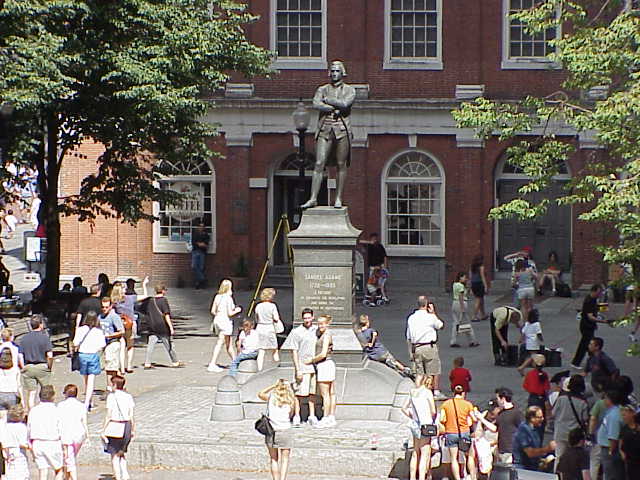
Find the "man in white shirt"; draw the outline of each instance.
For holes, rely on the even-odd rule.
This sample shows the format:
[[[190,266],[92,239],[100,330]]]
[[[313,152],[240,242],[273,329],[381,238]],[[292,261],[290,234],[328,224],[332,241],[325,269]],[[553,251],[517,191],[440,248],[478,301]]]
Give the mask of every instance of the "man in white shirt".
[[[229,375],[233,377],[237,375],[239,365],[243,360],[257,359],[259,343],[259,333],[255,330],[253,321],[249,319],[245,319],[242,323],[242,330],[238,336],[236,348],[239,353],[232,361],[230,367]]]
[[[418,309],[408,317],[406,336],[408,343],[410,356],[413,362],[416,376],[416,384],[420,386],[425,376],[433,376],[433,382],[434,396],[438,399],[443,396],[439,390],[439,377],[441,373],[441,364],[437,344],[437,331],[443,328],[444,324],[437,316],[434,304],[428,301],[427,296],[418,296]]]
[[[294,368],[295,382],[293,386],[296,397],[296,403],[293,421],[294,426],[300,425],[300,402],[307,398],[309,409],[308,423],[311,425],[317,424],[318,420],[315,414],[316,376],[314,366],[305,364],[305,361],[315,356],[315,348],[317,339],[316,332],[317,328],[313,325],[314,317],[313,309],[305,308],[302,312],[302,324],[294,329],[289,337],[291,341],[292,356],[294,364]]]
[[[27,426],[35,460],[39,473],[40,480],[47,480],[49,467],[54,470],[54,480],[62,480],[63,455],[61,438],[62,428],[58,409],[53,402],[55,395],[54,386],[46,385],[40,389],[40,403],[32,408],[29,413]]]

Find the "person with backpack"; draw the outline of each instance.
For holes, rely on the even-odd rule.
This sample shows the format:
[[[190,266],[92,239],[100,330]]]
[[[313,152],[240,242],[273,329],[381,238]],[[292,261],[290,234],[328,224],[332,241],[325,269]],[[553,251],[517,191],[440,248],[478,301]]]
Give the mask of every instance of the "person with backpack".
[[[559,396],[554,405],[552,412],[554,419],[554,434],[553,438],[556,444],[555,453],[555,468],[557,468],[558,461],[569,447],[569,432],[576,428],[580,428],[584,432],[585,438],[588,434],[589,414],[589,405],[584,397],[585,387],[584,378],[579,374],[571,376],[563,393]]]

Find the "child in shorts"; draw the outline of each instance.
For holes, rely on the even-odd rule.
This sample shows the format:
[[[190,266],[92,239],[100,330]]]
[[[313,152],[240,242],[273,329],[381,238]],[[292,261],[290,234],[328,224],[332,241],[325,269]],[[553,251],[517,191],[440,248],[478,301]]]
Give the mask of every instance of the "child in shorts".
[[[397,360],[380,341],[378,332],[371,327],[371,323],[368,315],[362,314],[359,319],[359,329],[355,332],[363,347],[363,351],[369,359],[386,364],[388,366],[404,376],[411,377],[411,369]]]
[[[19,223],[17,217],[16,218],[12,210],[8,210],[7,215],[4,216],[4,223],[7,225],[8,229],[8,233],[6,238],[12,238],[14,233],[15,233],[18,223]]]

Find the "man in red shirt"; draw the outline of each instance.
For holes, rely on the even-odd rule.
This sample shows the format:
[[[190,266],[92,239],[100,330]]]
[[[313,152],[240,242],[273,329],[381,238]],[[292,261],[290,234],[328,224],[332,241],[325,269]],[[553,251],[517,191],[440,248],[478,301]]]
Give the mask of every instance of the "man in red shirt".
[[[453,368],[450,372],[449,377],[451,385],[451,390],[453,393],[455,385],[459,385],[463,387],[465,392],[468,393],[470,392],[470,382],[472,379],[470,371],[464,367],[464,357],[456,357],[453,361]]]

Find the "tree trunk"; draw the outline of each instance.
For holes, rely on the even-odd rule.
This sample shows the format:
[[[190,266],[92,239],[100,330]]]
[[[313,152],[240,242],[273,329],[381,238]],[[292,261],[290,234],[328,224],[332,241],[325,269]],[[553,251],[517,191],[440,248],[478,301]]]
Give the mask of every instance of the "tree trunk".
[[[58,148],[57,142],[58,138],[58,127],[57,120],[53,114],[47,118],[46,183],[47,187],[43,195],[41,208],[45,209],[44,219],[46,228],[47,247],[46,262],[45,290],[44,294],[47,299],[55,298],[58,292],[60,271],[60,239],[61,235],[57,193],[59,171]]]

